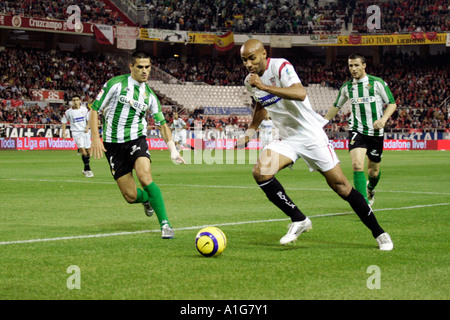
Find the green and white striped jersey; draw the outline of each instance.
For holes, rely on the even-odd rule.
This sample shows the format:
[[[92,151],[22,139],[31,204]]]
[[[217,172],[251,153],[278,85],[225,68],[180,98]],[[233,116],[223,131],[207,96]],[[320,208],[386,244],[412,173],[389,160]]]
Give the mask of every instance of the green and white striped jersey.
[[[111,143],[122,143],[134,140],[140,137],[147,135],[147,129],[146,112],[149,111],[155,120],[155,124],[160,125],[166,123],[161,110],[160,102],[154,93],[146,83],[140,83],[133,79],[130,74],[126,74],[112,78],[105,84],[92,105],[92,109],[102,114],[103,122],[103,141]]]
[[[376,130],[373,127],[373,122],[383,117],[383,106],[386,104],[395,104],[395,100],[387,84],[380,78],[371,75],[367,75],[358,81],[354,79],[347,82],[340,88],[338,96],[334,104],[334,107],[341,108],[349,98],[352,106],[352,113],[349,122],[349,126],[350,130],[357,131],[361,134],[371,136],[384,136],[384,129]]]

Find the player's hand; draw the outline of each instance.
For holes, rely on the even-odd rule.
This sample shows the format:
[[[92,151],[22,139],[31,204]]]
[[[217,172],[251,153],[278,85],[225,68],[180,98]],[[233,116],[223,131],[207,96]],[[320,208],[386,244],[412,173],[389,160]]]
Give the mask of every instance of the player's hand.
[[[250,86],[255,87],[261,90],[264,90],[264,85],[261,80],[258,74],[254,73],[251,73],[249,78],[248,80],[248,84],[249,82]]]
[[[103,157],[103,153],[107,151],[106,150],[101,140],[97,138],[98,139],[94,139],[93,137],[91,148],[92,154],[94,157],[94,159],[99,159]]]
[[[385,127],[385,122],[380,119],[375,121],[374,121],[373,125],[374,129],[378,129],[377,130],[381,129]]]
[[[181,156],[179,152],[175,150],[175,152],[171,152],[170,157],[171,158],[173,163],[178,164],[186,164],[186,160],[185,162],[182,156]]]

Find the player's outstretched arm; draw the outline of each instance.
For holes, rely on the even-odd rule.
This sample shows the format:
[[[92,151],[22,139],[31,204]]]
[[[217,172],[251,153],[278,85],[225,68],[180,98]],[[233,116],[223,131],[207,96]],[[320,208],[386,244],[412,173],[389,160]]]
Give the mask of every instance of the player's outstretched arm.
[[[103,152],[106,152],[106,148],[105,150],[103,143],[100,138],[99,130],[98,125],[98,112],[95,110],[91,110],[90,115],[90,119],[92,139],[92,143],[91,148],[94,159],[99,159],[103,157]]]
[[[176,164],[186,164],[186,162],[185,161],[177,150],[174,141],[172,140],[172,136],[170,127],[166,124],[166,123],[158,127],[164,140],[167,145],[170,152],[172,161]]]

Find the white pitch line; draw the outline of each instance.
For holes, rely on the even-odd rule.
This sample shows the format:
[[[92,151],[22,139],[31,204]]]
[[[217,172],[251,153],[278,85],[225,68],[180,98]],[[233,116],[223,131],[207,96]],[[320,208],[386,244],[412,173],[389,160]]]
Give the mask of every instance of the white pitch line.
[[[4,178],[0,178],[0,180],[9,181],[28,181],[64,183],[64,182],[71,183],[101,184],[106,184],[115,185],[116,183],[112,181],[110,182],[104,181],[82,180],[62,180],[40,179],[32,179]],[[159,186],[176,187],[201,188],[214,188],[237,189],[258,189],[257,185],[253,186],[238,186],[216,185],[185,184],[174,184],[158,183]],[[386,193],[402,193],[419,194],[442,195],[450,195],[450,193],[439,192],[421,191],[403,191],[399,190],[397,191],[393,190],[385,191],[381,190],[377,190],[377,192]],[[315,191],[332,192],[332,189],[328,188],[323,189],[321,188],[307,188],[285,187],[286,190],[301,191]]]
[[[122,232],[98,234],[86,235],[72,236],[49,238],[37,239],[21,240],[0,242],[0,245],[21,244],[41,242],[57,241],[79,239],[95,238],[126,235],[133,235],[138,234],[160,232],[159,228],[154,230],[128,231]],[[228,226],[249,224],[273,222],[276,222],[289,220],[289,218],[280,218],[278,219],[272,219],[248,221],[233,222],[227,223],[221,223],[212,225],[192,226],[188,227],[174,228],[175,231],[196,230],[209,226]],[[438,204],[419,205],[396,208],[389,208],[377,209],[376,212],[383,211],[403,210],[430,207],[450,205],[450,203],[436,203]],[[316,218],[345,215],[356,214],[353,211],[349,212],[322,214],[307,216],[310,218]]]

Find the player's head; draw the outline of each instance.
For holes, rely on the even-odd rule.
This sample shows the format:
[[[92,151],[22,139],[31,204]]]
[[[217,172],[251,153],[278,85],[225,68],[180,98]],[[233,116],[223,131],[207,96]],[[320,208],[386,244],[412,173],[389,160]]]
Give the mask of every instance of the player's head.
[[[178,119],[179,116],[177,112],[174,112],[173,115],[174,119]]]
[[[241,60],[242,58],[243,63],[247,70],[251,73],[255,73],[261,76],[263,75],[267,65],[267,53],[262,42],[256,39],[250,39],[245,42],[242,46],[240,50]]]
[[[364,77],[365,77],[366,73],[365,69],[366,67],[366,61],[364,56],[358,53],[352,53],[348,58],[348,62],[349,70],[351,74],[354,79],[358,80]]]
[[[141,51],[135,51],[131,56],[129,66],[131,74],[131,77],[135,80],[139,82],[145,82],[148,80],[151,68],[151,60],[150,56],[146,53]]]
[[[73,95],[71,100],[72,102],[72,107],[76,109],[80,107],[81,105],[81,98],[78,94],[74,94],[76,95]]]

